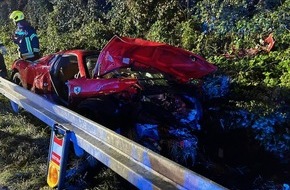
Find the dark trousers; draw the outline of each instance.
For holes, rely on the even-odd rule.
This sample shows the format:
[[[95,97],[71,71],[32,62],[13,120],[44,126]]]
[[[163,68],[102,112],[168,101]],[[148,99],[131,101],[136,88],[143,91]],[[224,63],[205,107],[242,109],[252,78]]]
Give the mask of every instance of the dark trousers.
[[[7,70],[3,55],[0,53],[0,76],[4,78],[7,78]]]

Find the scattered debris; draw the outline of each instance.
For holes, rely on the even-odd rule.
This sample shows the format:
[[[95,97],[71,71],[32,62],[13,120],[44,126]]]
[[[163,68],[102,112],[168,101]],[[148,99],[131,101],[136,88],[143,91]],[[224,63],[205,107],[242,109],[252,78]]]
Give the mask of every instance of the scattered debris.
[[[260,40],[259,44],[257,44],[255,48],[243,49],[237,49],[236,47],[232,47],[232,50],[230,54],[229,52],[225,54],[224,55],[227,59],[242,58],[248,56],[254,56],[258,54],[260,52],[265,52],[269,53],[272,49],[274,47],[275,41],[273,37],[273,33],[270,33],[267,38],[263,39]]]

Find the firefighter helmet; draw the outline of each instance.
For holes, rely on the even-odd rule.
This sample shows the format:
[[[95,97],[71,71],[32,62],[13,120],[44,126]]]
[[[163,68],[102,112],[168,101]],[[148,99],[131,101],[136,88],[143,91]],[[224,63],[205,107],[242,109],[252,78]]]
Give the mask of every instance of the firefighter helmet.
[[[16,10],[12,12],[9,17],[12,21],[13,19],[14,24],[15,23],[19,21],[24,19],[24,15],[22,11]]]

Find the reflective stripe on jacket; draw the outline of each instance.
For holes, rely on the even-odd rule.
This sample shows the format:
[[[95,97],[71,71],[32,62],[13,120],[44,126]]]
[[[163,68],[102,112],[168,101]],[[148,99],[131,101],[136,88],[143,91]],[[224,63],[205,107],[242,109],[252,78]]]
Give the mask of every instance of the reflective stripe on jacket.
[[[15,32],[15,37],[13,41],[19,46],[19,51],[21,55],[22,58],[30,58],[34,57],[34,53],[38,53],[40,52],[39,45],[39,40],[35,30],[26,20],[22,20],[18,22],[17,23],[17,28]]]

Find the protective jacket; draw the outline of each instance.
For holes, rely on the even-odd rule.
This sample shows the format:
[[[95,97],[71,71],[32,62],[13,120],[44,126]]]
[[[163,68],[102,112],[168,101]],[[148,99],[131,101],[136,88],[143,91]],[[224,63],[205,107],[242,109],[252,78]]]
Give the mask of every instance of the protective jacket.
[[[34,58],[39,56],[40,49],[39,48],[39,40],[35,29],[25,20],[21,20],[17,22],[17,28],[14,35],[13,40],[19,47],[19,51],[21,58],[26,59]]]

